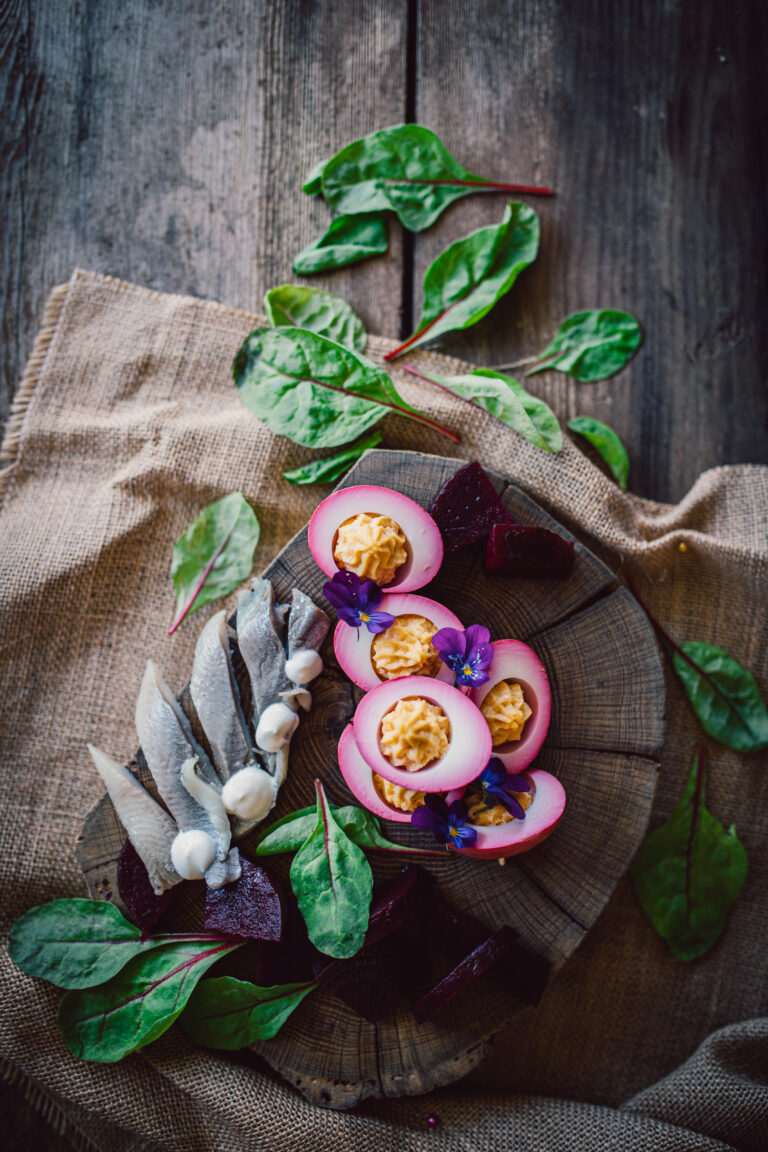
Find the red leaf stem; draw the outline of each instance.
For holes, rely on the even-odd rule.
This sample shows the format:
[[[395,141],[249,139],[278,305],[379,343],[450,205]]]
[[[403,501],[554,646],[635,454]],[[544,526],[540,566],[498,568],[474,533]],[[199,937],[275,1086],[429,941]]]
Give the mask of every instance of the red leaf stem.
[[[213,554],[208,564],[204,570],[189,600],[174,621],[168,630],[168,635],[172,635],[188,614],[196,598],[200,592],[217,559],[228,542],[234,529],[234,524]]]

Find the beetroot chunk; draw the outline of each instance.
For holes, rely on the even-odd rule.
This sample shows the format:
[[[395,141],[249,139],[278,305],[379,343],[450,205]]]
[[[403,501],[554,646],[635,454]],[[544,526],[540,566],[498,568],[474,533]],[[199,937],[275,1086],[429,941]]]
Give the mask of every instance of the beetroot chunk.
[[[241,856],[242,872],[240,879],[217,890],[207,889],[206,896],[204,926],[206,930],[220,932],[245,939],[280,942],[283,931],[283,910],[280,895],[264,868]]]
[[[441,532],[445,550],[450,553],[485,538],[495,524],[512,523],[512,518],[482,467],[476,460],[459,469],[442,487],[433,501],[430,512]]]
[[[375,1023],[382,1016],[395,1009],[403,997],[405,972],[402,951],[392,940],[381,940],[376,944],[365,948],[352,958],[341,960],[323,957],[316,962],[313,968],[313,976],[321,986],[371,1023]]]
[[[152,930],[174,898],[176,888],[168,889],[160,895],[154,893],[146,868],[130,840],[126,839],[118,859],[117,876],[119,894],[128,911],[131,920],[146,934]]]
[[[371,909],[364,947],[368,948],[400,928],[426,910],[427,900],[434,883],[432,876],[418,865],[408,864],[387,886],[380,896],[374,899]]]
[[[563,578],[570,573],[574,562],[574,542],[544,528],[510,524],[495,524],[491,529],[487,546],[485,568],[488,573],[525,577]]]

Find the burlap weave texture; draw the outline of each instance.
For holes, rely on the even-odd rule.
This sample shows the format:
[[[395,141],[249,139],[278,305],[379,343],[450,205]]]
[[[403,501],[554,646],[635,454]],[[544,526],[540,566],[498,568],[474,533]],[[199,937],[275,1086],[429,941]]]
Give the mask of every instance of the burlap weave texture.
[[[152,654],[180,688],[206,609],[169,639],[165,633],[173,608],[168,571],[171,544],[203,505],[239,487],[257,510],[263,530],[256,565],[263,567],[312,512],[320,492],[289,487],[280,474],[314,454],[273,436],[243,408],[231,379],[231,357],[258,318],[208,302],[164,295],[78,272],[52,299],[4,447],[6,471],[0,475],[0,760],[2,931],[30,905],[83,891],[70,849],[85,814],[102,791],[84,751],[89,739],[121,758],[134,751],[133,708],[146,657]],[[54,1028],[56,991],[17,972],[3,953],[0,1041],[3,1058],[57,1098],[170,1149],[481,1148],[710,1148],[768,1146],[768,1036],[758,1023],[714,1041],[672,1083],[643,1091],[688,1058],[714,1029],[765,1013],[768,974],[767,780],[765,755],[739,756],[712,744],[708,806],[726,823],[735,822],[750,855],[749,878],[723,938],[705,959],[687,966],[672,959],[640,911],[627,880],[541,1004],[498,1039],[494,1056],[460,1085],[426,1100],[382,1102],[349,1116],[319,1112],[255,1068],[196,1050],[175,1030],[143,1053],[117,1066],[85,1065],[69,1057]],[[386,445],[478,459],[517,482],[579,532],[615,569],[624,564],[665,625],[680,639],[704,639],[726,646],[767,688],[768,469],[748,466],[708,471],[677,508],[625,496],[570,444],[553,459],[477,411],[394,372],[405,397],[462,434],[461,448],[394,416],[383,424]],[[701,734],[677,684],[668,678],[667,736],[653,823],[663,820],[676,801]],[[463,366],[434,353],[414,357],[436,373],[451,374]],[[727,1117],[706,1115],[716,1083],[731,1102]],[[378,359],[391,344],[372,337],[368,353]],[[439,1131],[424,1126],[430,1109],[442,1116]],[[612,1107],[641,1092],[621,1113]]]

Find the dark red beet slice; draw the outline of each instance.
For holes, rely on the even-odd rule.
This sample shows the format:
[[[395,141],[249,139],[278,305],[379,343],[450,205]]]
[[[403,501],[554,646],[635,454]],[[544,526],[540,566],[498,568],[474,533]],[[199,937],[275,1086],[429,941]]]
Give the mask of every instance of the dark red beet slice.
[[[452,552],[485,538],[495,523],[512,523],[512,518],[479,462],[471,462],[460,469],[444,484],[433,501],[430,513],[441,531],[445,550]]]
[[[241,856],[242,872],[240,879],[217,890],[208,889],[206,895],[204,928],[209,931],[215,931],[242,938],[274,942],[280,942],[283,934],[283,910],[279,893],[264,868]]]
[[[145,933],[150,932],[173,900],[176,892],[176,887],[169,889],[160,895],[156,895],[152,887],[146,868],[130,840],[126,839],[118,859],[117,878],[119,894],[128,911],[130,919]]]
[[[463,958],[487,939],[489,935],[489,928],[473,916],[459,911],[441,899],[435,904],[425,928],[426,936],[451,956],[458,960]]]
[[[404,991],[405,963],[402,951],[393,940],[382,940],[370,947],[366,946],[354,957],[344,960],[321,957],[313,966],[313,976],[321,986],[367,1020],[372,1023],[397,1007],[403,997]]]
[[[426,911],[428,898],[434,883],[433,877],[418,865],[408,864],[386,887],[372,903],[364,947],[368,948],[400,928],[406,923]]]
[[[508,524],[496,524],[491,528],[486,551],[485,569],[489,573],[525,577],[563,578],[570,573],[574,562],[574,542],[565,539],[557,533],[538,527]]]

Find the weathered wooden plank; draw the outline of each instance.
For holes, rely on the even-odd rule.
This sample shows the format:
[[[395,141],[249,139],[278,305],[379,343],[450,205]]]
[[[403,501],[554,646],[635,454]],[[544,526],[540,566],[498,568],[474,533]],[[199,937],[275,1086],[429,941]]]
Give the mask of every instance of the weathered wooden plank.
[[[555,199],[531,199],[542,219],[542,251],[536,265],[524,273],[510,295],[476,329],[441,342],[441,348],[487,366],[516,360],[544,348],[560,319],[578,309],[601,306],[625,307],[638,316],[645,330],[645,347],[624,375],[600,385],[577,385],[554,372],[531,378],[531,389],[549,401],[562,419],[590,413],[614,426],[630,448],[632,490],[655,499],[678,500],[703,469],[717,464],[766,460],[768,350],[763,323],[768,297],[763,264],[767,235],[763,206],[765,141],[758,110],[765,107],[763,67],[767,9],[756,0],[733,5],[699,4],[695,0],[606,6],[595,0],[499,0],[482,17],[474,6],[423,0],[420,4],[416,112],[418,121],[435,129],[466,168],[493,178],[554,185]],[[416,238],[416,319],[420,308],[422,276],[429,262],[454,239],[502,217],[504,194],[474,197],[453,207],[433,230]]]

